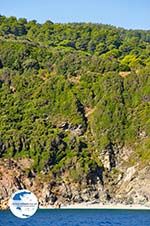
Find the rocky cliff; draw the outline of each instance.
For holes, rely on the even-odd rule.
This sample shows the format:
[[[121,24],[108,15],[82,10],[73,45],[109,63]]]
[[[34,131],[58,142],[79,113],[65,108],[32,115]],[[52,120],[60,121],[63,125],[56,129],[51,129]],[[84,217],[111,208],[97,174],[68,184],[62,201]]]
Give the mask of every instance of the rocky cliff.
[[[17,161],[12,159],[4,159],[0,161],[0,208],[4,209],[8,208],[8,202],[11,194],[19,189],[28,189],[36,194],[39,200],[39,205],[45,207],[52,206],[56,207],[60,205],[66,205],[85,202],[106,204],[110,203],[133,204],[138,204],[148,206],[150,206],[150,165],[144,166],[137,164],[130,166],[129,162],[132,155],[132,150],[123,149],[121,156],[115,156],[109,152],[109,158],[105,151],[101,155],[102,161],[104,161],[104,168],[99,172],[97,172],[97,175],[91,175],[87,178],[85,178],[81,181],[76,183],[68,180],[70,179],[67,176],[67,172],[63,172],[61,176],[62,178],[58,181],[54,176],[53,178],[46,174],[37,174],[33,171],[30,168],[32,164],[32,160],[26,159],[18,159]],[[116,166],[112,168],[112,159],[116,162]],[[117,158],[121,159],[117,162]],[[123,155],[123,151],[125,152]]]
[[[150,31],[127,30],[107,25],[86,23],[72,24],[56,24],[48,21],[43,24],[13,17],[0,16],[0,198],[1,208],[6,208],[11,194],[18,189],[26,188],[34,192],[38,197],[41,206],[65,204],[81,202],[114,203],[138,203],[149,205],[150,185],[149,175],[150,167],[150,122],[149,118],[150,112]]]

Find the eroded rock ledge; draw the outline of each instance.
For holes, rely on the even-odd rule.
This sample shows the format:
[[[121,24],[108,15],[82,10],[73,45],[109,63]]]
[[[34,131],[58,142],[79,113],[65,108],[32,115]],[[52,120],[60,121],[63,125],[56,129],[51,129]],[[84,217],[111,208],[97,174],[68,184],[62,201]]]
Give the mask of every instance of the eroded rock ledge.
[[[137,204],[150,206],[150,165],[140,169],[138,165],[137,165],[126,168],[126,166],[121,166],[117,168],[113,168],[111,171],[106,168],[104,169],[103,174],[102,181],[98,176],[94,183],[92,179],[93,178],[86,180],[86,177],[82,182],[78,183],[69,182],[66,178],[65,173],[60,181],[53,178],[49,178],[48,175],[37,175],[34,171],[30,170],[30,166],[32,165],[32,161],[28,159],[21,159],[17,160],[7,159],[0,159],[0,209],[7,209],[9,199],[12,193],[19,189],[28,189],[35,193],[38,197],[40,206],[47,207],[51,205],[56,207],[60,204],[66,205],[71,204],[86,202],[99,203],[103,204],[108,203]]]

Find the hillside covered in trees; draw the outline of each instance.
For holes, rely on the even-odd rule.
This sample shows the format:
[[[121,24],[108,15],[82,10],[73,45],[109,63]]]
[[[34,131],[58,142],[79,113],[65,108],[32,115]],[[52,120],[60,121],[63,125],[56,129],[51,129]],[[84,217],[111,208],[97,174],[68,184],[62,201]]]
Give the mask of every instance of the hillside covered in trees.
[[[18,19],[11,17],[0,16],[0,157],[1,161],[9,159],[16,161],[23,159],[31,160],[32,164],[23,171],[28,175],[33,174],[47,182],[53,180],[57,183],[73,183],[82,185],[83,181],[87,186],[95,184],[99,181],[103,189],[110,199],[114,180],[120,175],[124,178],[126,168],[137,167],[135,172],[149,166],[150,156],[150,140],[149,136],[150,128],[150,31],[134,30],[127,30],[108,25],[84,23],[53,24],[50,20],[41,25],[35,21],[28,21],[24,18]],[[59,198],[55,192],[55,201]]]

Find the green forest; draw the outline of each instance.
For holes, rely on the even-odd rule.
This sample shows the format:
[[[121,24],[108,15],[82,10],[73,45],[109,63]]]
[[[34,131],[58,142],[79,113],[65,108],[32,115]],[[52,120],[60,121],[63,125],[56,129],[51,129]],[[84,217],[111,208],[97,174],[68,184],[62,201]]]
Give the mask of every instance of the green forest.
[[[78,181],[96,174],[104,167],[99,157],[101,152],[106,149],[114,150],[117,146],[120,150],[124,147],[131,147],[134,151],[132,162],[138,161],[145,165],[150,158],[150,140],[149,136],[150,128],[150,31],[138,30],[128,30],[108,25],[87,23],[54,24],[51,20],[41,24],[34,20],[28,21],[22,18],[0,16],[0,158],[29,158],[33,160],[32,169],[38,173],[50,174],[59,179],[66,170],[73,181]]]

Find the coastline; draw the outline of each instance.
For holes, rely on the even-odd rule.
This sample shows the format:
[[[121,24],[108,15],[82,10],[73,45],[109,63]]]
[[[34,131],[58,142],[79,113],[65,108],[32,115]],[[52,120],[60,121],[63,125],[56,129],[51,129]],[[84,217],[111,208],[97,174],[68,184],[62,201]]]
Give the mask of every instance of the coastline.
[[[77,203],[75,204],[65,205],[61,205],[61,207],[54,206],[50,206],[42,207],[44,206],[39,206],[39,209],[93,209],[108,210],[106,209],[111,210],[150,210],[150,206],[141,205],[137,204],[132,204],[128,205],[122,204],[101,204],[95,203],[97,204],[87,203]]]
[[[50,210],[61,209],[65,210],[78,209],[87,210],[85,209],[98,210],[146,210],[150,211],[150,205],[131,204],[126,205],[124,204],[118,204],[114,203],[109,204],[95,203],[86,202],[88,203],[83,202],[85,203],[79,203],[64,205],[59,205],[53,206],[55,205],[40,206],[40,204],[38,210]],[[10,208],[0,208],[0,211],[4,210],[8,210]]]

